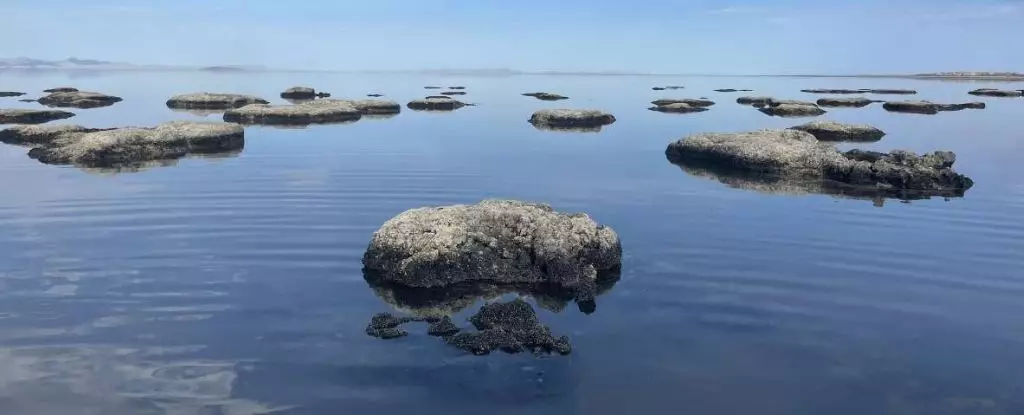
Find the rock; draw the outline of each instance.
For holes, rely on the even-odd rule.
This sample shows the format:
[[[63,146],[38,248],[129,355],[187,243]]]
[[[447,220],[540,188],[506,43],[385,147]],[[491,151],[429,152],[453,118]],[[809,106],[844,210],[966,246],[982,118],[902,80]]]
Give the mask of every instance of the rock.
[[[350,106],[354,108],[364,115],[384,115],[397,114],[401,112],[401,105],[395,101],[370,99],[360,100],[336,99],[323,99],[313,102],[314,105],[332,105],[337,104]]]
[[[659,90],[664,90],[667,88],[663,87],[653,87],[652,90],[661,91]]]
[[[0,131],[0,141],[6,144],[36,147],[49,145],[63,135],[74,133],[87,133],[108,130],[110,129],[100,129],[88,128],[77,125],[24,125],[8,128]]]
[[[410,101],[407,105],[407,107],[413,110],[426,111],[450,111],[459,109],[468,105],[467,104],[446,96],[432,96],[422,99]]]
[[[297,86],[289,88],[280,94],[281,98],[290,99],[313,99],[317,97],[317,94],[314,88],[308,87]]]
[[[886,134],[879,129],[869,125],[863,124],[846,124],[833,121],[813,121],[808,123],[790,128],[791,129],[806,132],[811,134],[820,141],[878,141]]]
[[[564,356],[572,352],[568,338],[564,336],[555,339],[548,327],[541,324],[531,305],[520,298],[503,303],[499,302],[485,305],[470,320],[478,331],[459,333],[446,339],[446,343],[477,355],[485,355],[497,349],[511,354],[527,351],[535,353],[558,353]]]
[[[756,105],[767,106],[769,102],[773,100],[773,97],[759,96],[745,96],[743,97],[737,98],[736,102],[740,104],[747,105]]]
[[[175,121],[162,124],[152,128],[131,127],[103,130],[70,131],[53,138],[43,146],[30,150],[29,156],[47,164],[68,164],[85,167],[121,167],[139,165],[147,161],[177,159],[192,154],[214,154],[239,150],[244,147],[244,131],[239,125],[220,123]]]
[[[906,95],[910,95],[917,94],[917,90],[901,89],[868,89],[864,91],[866,92],[874,94],[885,94]]]
[[[825,182],[832,182],[857,189],[888,194],[915,194],[960,196],[974,184],[970,179],[951,170],[956,157],[953,153],[940,151],[919,156],[911,152],[899,150],[888,153],[880,153],[855,150],[842,153],[831,146],[820,142],[810,133],[792,130],[765,130],[744,133],[698,134],[684,138],[670,144],[666,150],[666,156],[672,163],[710,169],[737,175],[764,174],[791,182],[812,183],[820,187]]]
[[[16,97],[25,95],[25,93],[21,92],[4,91],[0,91],[0,97]]]
[[[710,100],[704,99],[686,99],[660,99],[652,101],[651,100],[651,104],[658,106],[662,106],[681,103],[686,104],[692,107],[707,107],[715,105],[715,102]]]
[[[534,112],[529,121],[532,124],[537,125],[568,128],[579,127],[599,127],[611,124],[616,121],[615,117],[611,114],[596,110],[558,109],[545,109]]]
[[[432,323],[428,326],[427,335],[445,337],[454,335],[461,330],[454,324],[449,316],[444,316]]]
[[[42,97],[37,100],[40,104],[52,107],[65,107],[86,109],[110,106],[118,102],[122,101],[122,98],[94,92],[77,91],[71,92],[58,92]]]
[[[442,89],[442,87],[438,86],[426,86],[423,88],[428,89]]]
[[[522,94],[522,95],[536,98],[540,100],[547,101],[553,101],[569,99],[570,98],[560,95],[551,93],[543,92],[534,92],[532,93],[526,93]]]
[[[762,113],[773,116],[784,117],[806,117],[822,115],[827,112],[813,103],[794,101],[782,101],[770,100],[767,106],[759,109]]]
[[[18,102],[23,102],[28,103],[35,102],[38,100],[34,99],[19,99]]]
[[[255,96],[238,94],[212,93],[202,92],[174,96],[165,103],[169,108],[188,109],[193,109],[224,110],[241,107],[253,104],[269,104],[269,101]]]
[[[665,86],[664,88],[667,90],[675,90],[682,89],[686,88],[683,86],[679,86],[673,85],[671,86]]]
[[[445,91],[440,93],[442,95],[448,96],[455,95],[466,95],[466,92],[462,91]]]
[[[367,94],[368,97],[380,97],[384,96],[382,94],[372,93],[371,94]]]
[[[800,91],[805,93],[820,94],[859,94],[871,91],[867,89],[804,89]]]
[[[546,205],[506,200],[487,200],[475,205],[459,205],[444,207],[411,209],[389,220],[375,233],[363,258],[364,266],[378,275],[380,281],[411,287],[447,287],[466,282],[484,281],[505,284],[548,284],[574,290],[579,298],[594,298],[599,271],[617,268],[621,261],[621,245],[617,234],[610,228],[599,225],[585,214],[562,214]]]
[[[449,86],[448,89],[453,90],[464,90],[467,88],[463,86]]]
[[[670,104],[650,107],[649,110],[668,113],[691,113],[707,111],[709,109],[705,107],[692,106],[688,104],[684,103],[674,103]]]
[[[942,111],[959,111],[965,109],[984,109],[986,105],[981,102],[976,102],[957,104],[945,104],[935,103],[928,101],[891,101],[883,104],[884,109],[891,112],[897,112],[923,114],[936,114]]]
[[[70,87],[57,87],[59,88],[54,88],[45,90],[42,92],[49,93],[59,93],[76,92],[80,91],[78,89]]]
[[[734,89],[728,88],[730,89],[716,89],[713,91],[718,92],[724,93],[741,92],[749,92],[753,90],[747,89]]]
[[[1021,97],[1024,91],[1016,90],[1003,90],[988,88],[981,88],[983,89],[978,89],[968,92],[969,94],[979,96],[1002,97]]]
[[[40,124],[57,120],[70,118],[76,115],[70,112],[58,110],[28,109],[0,109],[0,124]]]
[[[255,104],[228,110],[224,114],[223,121],[242,124],[279,125],[302,125],[349,122],[359,120],[362,115],[361,111],[346,102],[337,100],[324,100],[295,105],[279,105]]]
[[[366,329],[366,333],[371,336],[384,339],[393,339],[406,336],[409,333],[399,327],[401,325],[414,320],[410,318],[402,318],[396,317],[389,313],[379,313],[371,318],[371,320]]]
[[[832,97],[828,98],[822,98],[817,101],[817,105],[824,107],[854,107],[858,108],[867,106],[876,101],[861,97],[855,97],[843,98]]]

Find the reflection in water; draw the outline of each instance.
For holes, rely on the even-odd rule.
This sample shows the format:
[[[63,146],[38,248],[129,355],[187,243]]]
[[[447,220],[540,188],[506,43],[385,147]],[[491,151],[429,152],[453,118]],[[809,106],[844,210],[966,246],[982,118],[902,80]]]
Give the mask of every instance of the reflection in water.
[[[136,173],[145,171],[156,168],[169,167],[176,167],[181,159],[161,159],[134,163],[117,167],[106,167],[102,168],[88,167],[77,167],[82,171],[93,175],[102,176],[108,176],[126,173]],[[244,148],[234,150],[214,153],[190,153],[184,156],[183,159],[201,159],[212,162],[238,157],[243,152]]]
[[[313,98],[304,99],[288,98],[283,98],[286,102],[297,105],[310,103],[314,101],[316,100]]]
[[[571,127],[561,126],[557,126],[535,123],[531,123],[535,129],[543,131],[556,132],[583,133],[597,133],[602,131],[603,126],[586,126],[588,127],[581,126]]]
[[[672,162],[689,175],[716,180],[733,188],[748,190],[769,194],[786,195],[822,194],[845,198],[872,200],[876,206],[883,207],[885,198],[899,199],[903,201],[929,199],[934,196],[948,197],[964,197],[964,190],[941,190],[931,191],[898,189],[867,186],[857,186],[814,177],[788,176],[768,174],[739,169],[732,169],[715,164],[692,161]]]
[[[226,110],[222,109],[218,110],[214,109],[198,109],[176,108],[169,108],[170,110],[177,113],[182,113],[194,115],[202,117],[208,117],[212,115],[218,115],[223,114]]]

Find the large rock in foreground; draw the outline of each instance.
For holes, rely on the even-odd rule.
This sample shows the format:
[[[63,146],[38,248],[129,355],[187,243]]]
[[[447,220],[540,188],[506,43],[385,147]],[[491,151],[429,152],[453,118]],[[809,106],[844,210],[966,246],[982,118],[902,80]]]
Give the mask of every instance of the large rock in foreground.
[[[313,124],[341,123],[359,120],[362,116],[362,112],[346,102],[332,100],[327,102],[315,101],[293,105],[279,105],[255,104],[228,110],[224,114],[223,119],[227,122],[251,125],[286,125],[301,126]]]
[[[451,98],[446,96],[432,96],[427,98],[410,101],[407,105],[408,108],[419,111],[453,111],[467,106],[468,104]]]
[[[880,140],[885,134],[882,130],[872,126],[864,124],[848,124],[832,121],[814,121],[812,122],[789,128],[791,129],[806,132],[811,134],[820,141],[857,141],[868,142]]]
[[[891,101],[883,104],[883,108],[888,111],[893,112],[924,114],[934,114],[945,111],[958,111],[966,109],[984,109],[987,105],[982,102],[976,102],[957,104],[944,104],[927,101]]]
[[[74,117],[74,113],[58,110],[21,109],[0,109],[0,124],[40,124],[52,121]]]
[[[696,99],[684,98],[682,99],[658,99],[650,102],[656,106],[662,106],[681,103],[686,104],[693,107],[707,107],[715,105],[715,102],[707,99]]]
[[[988,88],[981,88],[983,89],[978,89],[968,92],[969,94],[977,96],[1004,97],[1020,97],[1024,95],[1024,91],[1018,90],[1003,90]]]
[[[129,127],[105,130],[90,130],[77,127],[48,138],[45,144],[30,151],[29,156],[47,164],[67,164],[85,167],[127,167],[141,165],[148,161],[176,159],[192,154],[214,154],[241,150],[244,146],[244,132],[241,126],[222,123],[194,122],[182,122],[178,121],[162,124],[152,128]]]
[[[364,266],[377,274],[379,280],[411,287],[448,287],[465,282],[484,281],[506,284],[549,284],[575,290],[578,298],[593,299],[599,273],[619,267],[621,260],[621,246],[618,235],[610,228],[598,224],[587,215],[557,213],[548,205],[506,200],[487,200],[475,205],[461,205],[412,209],[389,220],[374,234],[363,259]]]
[[[830,97],[828,98],[822,98],[816,101],[816,104],[822,107],[844,107],[859,108],[867,106],[878,101],[871,100],[867,98],[859,97]]]
[[[831,146],[820,142],[811,134],[795,130],[762,130],[748,133],[698,134],[670,143],[665,154],[672,163],[710,169],[727,174],[743,175],[761,174],[793,181],[818,183],[829,182],[885,194],[906,194],[960,196],[974,184],[970,179],[953,171],[955,156],[952,152],[939,151],[919,156],[911,152],[899,150],[888,153],[882,153],[854,150],[842,153]]]
[[[613,115],[602,111],[596,110],[564,109],[543,109],[535,112],[528,121],[535,126],[562,128],[581,128],[600,127],[614,123],[616,120]]]
[[[110,106],[118,102],[122,101],[122,98],[94,92],[78,91],[72,91],[70,92],[56,92],[46,96],[42,97],[37,100],[40,104],[52,107],[61,107],[86,109]]]
[[[269,101],[255,96],[239,94],[232,94],[200,92],[202,93],[193,93],[173,96],[165,104],[170,108],[187,109],[225,110],[253,104],[269,104]]]

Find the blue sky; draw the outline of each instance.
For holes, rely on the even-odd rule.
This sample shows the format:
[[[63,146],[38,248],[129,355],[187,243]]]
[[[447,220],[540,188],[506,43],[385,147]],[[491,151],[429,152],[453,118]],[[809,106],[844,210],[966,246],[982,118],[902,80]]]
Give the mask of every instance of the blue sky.
[[[1020,53],[1019,39],[1024,39],[1024,0],[860,0],[856,1],[756,0],[493,0],[301,0],[279,1],[243,0],[3,0],[5,21],[0,27],[0,36],[9,40],[0,51],[3,57],[25,56],[54,59],[72,56],[140,63],[177,64],[253,64],[284,68],[360,70],[365,69],[503,68],[529,70],[608,70],[679,73],[861,73],[963,70],[1024,70],[1024,54]]]

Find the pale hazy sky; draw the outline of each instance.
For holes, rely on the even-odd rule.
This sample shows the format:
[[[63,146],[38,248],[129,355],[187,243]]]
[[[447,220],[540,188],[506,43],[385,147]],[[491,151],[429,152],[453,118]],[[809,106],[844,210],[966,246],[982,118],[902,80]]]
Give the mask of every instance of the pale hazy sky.
[[[913,72],[956,70],[1024,70],[1024,57],[1019,48],[1024,35],[1024,0],[509,0],[87,0],[1,0],[5,17],[0,27],[0,37],[8,39],[0,50],[0,57],[25,56],[57,60],[71,56],[138,63],[203,65],[218,64],[253,64],[284,68],[360,70],[365,69],[507,68],[527,70],[607,70],[685,73],[842,73]]]

